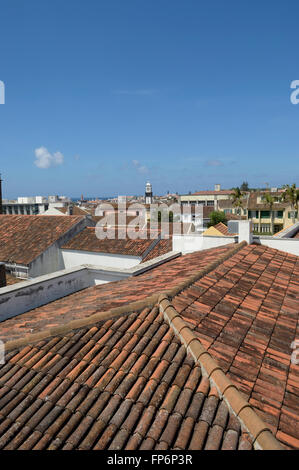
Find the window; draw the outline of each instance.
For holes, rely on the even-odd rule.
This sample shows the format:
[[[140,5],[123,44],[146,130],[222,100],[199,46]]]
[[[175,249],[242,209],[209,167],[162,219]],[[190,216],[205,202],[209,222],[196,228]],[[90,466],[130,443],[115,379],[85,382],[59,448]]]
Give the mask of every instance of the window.
[[[261,218],[270,218],[270,211],[261,211]]]
[[[288,214],[288,218],[297,218],[298,216],[298,215],[297,211],[289,211]]]
[[[275,211],[275,217],[278,218],[283,218],[283,211]]]
[[[210,201],[212,200],[208,201],[210,200],[207,201],[207,206],[214,206],[214,201]]]
[[[269,233],[270,231],[270,224],[262,224],[261,227],[261,232],[264,233]]]

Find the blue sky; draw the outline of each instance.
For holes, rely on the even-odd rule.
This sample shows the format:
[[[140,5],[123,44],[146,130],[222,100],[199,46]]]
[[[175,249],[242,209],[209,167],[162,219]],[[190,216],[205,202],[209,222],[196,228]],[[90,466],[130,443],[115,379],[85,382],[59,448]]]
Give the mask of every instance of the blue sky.
[[[290,83],[299,78],[298,44],[299,40],[298,16],[299,6],[297,1],[275,1],[125,0],[0,0],[0,80],[5,83],[5,105],[0,105],[0,167],[4,180],[4,196],[63,194],[71,196],[105,196],[117,194],[142,194],[146,180],[152,181],[154,193],[165,195],[166,191],[183,193],[212,187],[216,182],[227,188],[239,185],[246,179],[251,186],[269,184],[275,186],[299,181],[299,106],[290,103]]]

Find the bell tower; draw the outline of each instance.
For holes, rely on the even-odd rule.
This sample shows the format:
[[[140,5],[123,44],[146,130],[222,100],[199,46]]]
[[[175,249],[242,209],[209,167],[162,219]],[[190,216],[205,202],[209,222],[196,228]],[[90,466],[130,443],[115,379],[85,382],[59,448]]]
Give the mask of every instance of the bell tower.
[[[148,182],[146,183],[145,194],[145,204],[152,204],[153,199],[152,192],[152,186],[150,182]]]

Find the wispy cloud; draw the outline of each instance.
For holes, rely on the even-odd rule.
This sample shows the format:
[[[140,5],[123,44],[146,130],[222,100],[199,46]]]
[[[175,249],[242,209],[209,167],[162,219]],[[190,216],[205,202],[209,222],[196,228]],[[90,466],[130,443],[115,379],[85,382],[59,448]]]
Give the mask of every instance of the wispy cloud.
[[[35,155],[36,161],[35,159],[34,164],[39,168],[43,169],[47,169],[52,166],[62,165],[64,161],[64,157],[62,153],[58,151],[52,154],[44,147],[40,147],[36,149],[35,150]]]
[[[147,174],[149,170],[148,169],[145,165],[139,164],[141,163],[137,160],[133,160],[132,162],[138,173],[143,174]]]
[[[224,165],[223,161],[218,159],[210,159],[205,161],[205,166],[210,167],[219,167]]]
[[[156,92],[156,90],[152,89],[136,89],[134,90],[122,89],[120,90],[116,90],[115,89],[114,94],[121,95],[141,96],[151,96],[155,94]]]

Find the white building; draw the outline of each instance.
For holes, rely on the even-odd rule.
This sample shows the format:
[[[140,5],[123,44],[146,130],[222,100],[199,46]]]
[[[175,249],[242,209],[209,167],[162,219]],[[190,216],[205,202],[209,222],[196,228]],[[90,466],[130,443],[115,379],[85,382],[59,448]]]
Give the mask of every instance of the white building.
[[[64,196],[51,196],[47,197],[39,196],[34,196],[32,197],[19,197],[15,200],[4,199],[2,205],[2,213],[9,215],[37,215],[42,214],[52,207],[64,207],[72,201]]]

